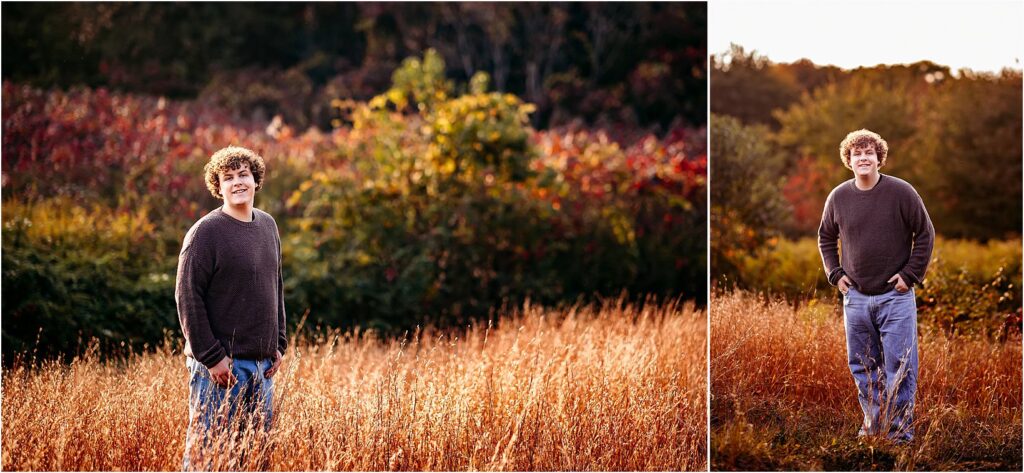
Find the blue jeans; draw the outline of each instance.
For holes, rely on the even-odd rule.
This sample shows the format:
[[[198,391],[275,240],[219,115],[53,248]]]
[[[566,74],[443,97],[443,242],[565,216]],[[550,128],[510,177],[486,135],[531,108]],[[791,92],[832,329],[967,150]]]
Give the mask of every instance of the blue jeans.
[[[231,370],[238,382],[226,389],[213,382],[208,367],[188,356],[186,363],[190,374],[189,385],[189,422],[183,459],[183,470],[211,470],[215,458],[225,446],[215,439],[232,428],[232,422],[237,420],[242,428],[257,427],[269,433],[272,417],[273,382],[265,376],[265,371],[273,365],[273,359],[254,360],[234,359]],[[239,462],[245,454],[244,450],[239,456]]]
[[[865,295],[851,287],[844,298],[844,318],[849,366],[858,390],[858,398],[864,417],[859,435],[884,435],[898,442],[907,442],[913,439],[913,413],[918,371],[916,295],[913,289],[905,293],[899,293],[895,289],[881,295]]]

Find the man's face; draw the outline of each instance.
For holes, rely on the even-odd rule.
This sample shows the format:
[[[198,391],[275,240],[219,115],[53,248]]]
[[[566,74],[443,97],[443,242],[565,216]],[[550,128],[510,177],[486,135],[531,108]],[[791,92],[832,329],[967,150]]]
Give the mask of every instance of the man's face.
[[[220,181],[220,191],[225,202],[231,205],[235,206],[239,205],[252,204],[254,200],[256,185],[253,175],[247,163],[244,163],[237,169],[218,172],[218,176]]]
[[[868,145],[869,146],[857,147],[852,148],[850,152],[850,164],[854,171],[855,175],[860,176],[867,176],[878,171],[879,165],[878,157],[875,150],[874,146]]]

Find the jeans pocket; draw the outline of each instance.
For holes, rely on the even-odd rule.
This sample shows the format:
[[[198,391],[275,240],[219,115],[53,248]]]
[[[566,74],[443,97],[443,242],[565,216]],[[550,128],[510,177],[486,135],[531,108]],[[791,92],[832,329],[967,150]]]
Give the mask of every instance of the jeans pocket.
[[[914,292],[913,288],[909,288],[907,291],[901,292],[897,289],[893,288],[892,292],[893,291],[897,297],[906,297],[910,296],[911,298],[914,294]]]

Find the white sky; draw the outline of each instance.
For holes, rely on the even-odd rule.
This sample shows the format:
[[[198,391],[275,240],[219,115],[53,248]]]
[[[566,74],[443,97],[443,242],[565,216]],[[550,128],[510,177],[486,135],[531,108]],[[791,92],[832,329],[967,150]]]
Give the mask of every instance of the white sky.
[[[728,51],[730,43],[740,44],[748,51],[755,50],[773,61],[788,63],[805,57],[820,65],[830,64],[849,69],[861,66],[908,63],[926,60],[948,66],[954,71],[965,68],[981,71],[998,71],[1005,67],[1021,69],[1024,56],[1024,0],[938,1],[846,1],[712,0],[709,4],[709,53],[716,54]]]

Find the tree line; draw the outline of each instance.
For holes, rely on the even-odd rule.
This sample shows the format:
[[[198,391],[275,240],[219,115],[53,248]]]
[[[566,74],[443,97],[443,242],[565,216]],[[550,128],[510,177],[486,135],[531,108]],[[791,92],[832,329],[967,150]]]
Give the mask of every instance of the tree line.
[[[292,126],[329,128],[337,117],[329,102],[337,97],[365,101],[389,86],[390,76],[404,58],[434,48],[448,64],[445,75],[464,84],[477,72],[489,73],[495,91],[513,93],[538,107],[531,124],[541,128],[575,121],[665,130],[674,125],[706,123],[706,5],[698,3],[528,3],[199,3],[42,3],[8,4],[3,7],[3,79],[48,88],[80,85],[179,98],[201,98],[263,120],[279,114]]]
[[[735,44],[729,52],[711,56],[712,175],[751,175],[750,179],[715,179],[711,197],[719,215],[750,225],[759,243],[774,235],[794,238],[814,234],[827,192],[850,176],[839,160],[838,144],[848,132],[865,127],[881,134],[890,144],[889,164],[881,171],[910,181],[923,197],[940,236],[986,240],[1019,237],[1021,230],[1022,117],[1021,70],[1007,69],[997,73],[956,70],[929,61],[846,70],[802,60],[792,63],[777,63]]]

